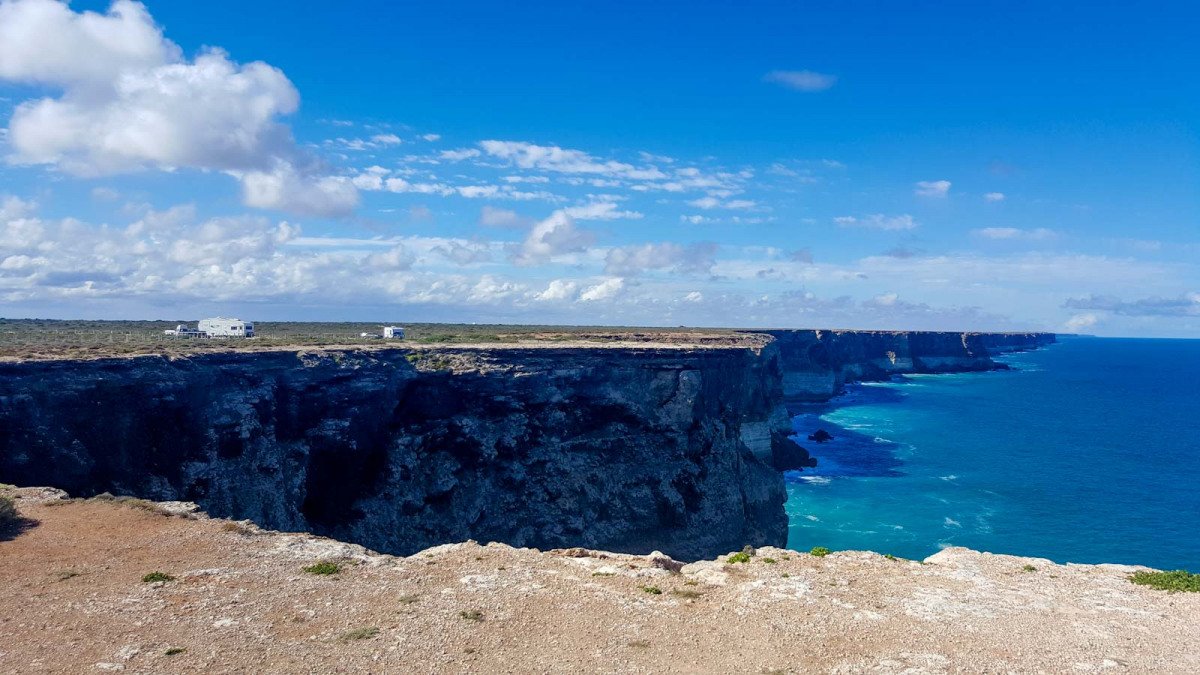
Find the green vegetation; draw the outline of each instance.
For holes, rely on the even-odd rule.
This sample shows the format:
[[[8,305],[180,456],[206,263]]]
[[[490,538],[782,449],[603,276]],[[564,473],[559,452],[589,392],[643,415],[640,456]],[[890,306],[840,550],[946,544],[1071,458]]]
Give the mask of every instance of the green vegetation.
[[[172,656],[180,654],[186,652],[186,648],[177,647],[168,648],[165,652],[165,656]]]
[[[890,561],[897,561],[898,559],[895,555],[888,553],[890,554],[884,554],[884,558]]]
[[[781,578],[790,578],[790,574],[785,572],[781,574]]]
[[[743,563],[748,563],[751,559],[751,554],[744,551],[736,553],[730,554],[725,562],[734,564]]]
[[[1027,564],[1023,566],[1022,570],[1027,573],[1032,572],[1036,572],[1037,568],[1031,564]]]
[[[192,325],[201,317],[163,321],[102,321],[18,319],[0,319],[0,357],[37,359],[54,358],[82,358],[139,354],[185,354],[284,347],[393,346],[402,348],[414,344],[442,345],[515,343],[522,341],[561,342],[575,340],[611,341],[616,338],[643,340],[662,339],[665,334],[700,341],[731,338],[734,332],[724,329],[658,328],[636,327],[503,325],[401,323],[405,328],[405,340],[385,340],[360,336],[363,332],[374,334],[385,321],[366,323],[338,322],[271,322],[255,321],[256,337],[251,339],[198,339],[167,336],[162,332],[181,323]]]
[[[675,596],[686,599],[695,599],[703,596],[702,592],[697,591],[690,589],[673,589],[670,593]]]
[[[333,575],[341,572],[341,567],[338,563],[323,561],[303,568],[303,571],[315,575]]]
[[[597,571],[592,573],[592,577],[610,577],[614,576],[614,572],[607,572]]]
[[[821,546],[816,546],[818,547],[813,547],[810,551],[811,555],[819,557],[824,557],[828,555],[833,551],[825,547]]]
[[[643,591],[649,594],[654,595],[661,595],[662,591],[659,587],[655,586],[640,586],[639,588]]]
[[[777,560],[773,558],[769,557],[763,557],[760,561],[766,564],[777,564]]]
[[[0,496],[0,529],[4,529],[16,524],[19,518],[15,503],[12,498],[5,496]]]
[[[1172,571],[1137,571],[1129,578],[1133,583],[1171,592],[1200,592],[1200,574],[1190,573],[1185,570],[1176,570]]]
[[[469,621],[480,622],[484,620],[484,614],[478,610],[464,610],[460,612],[460,617]]]
[[[375,638],[380,632],[380,628],[373,627],[363,627],[351,630],[341,634],[338,638],[340,642],[347,642]]]
[[[143,576],[142,580],[144,583],[167,582],[175,581],[175,577],[160,571],[154,571]]]

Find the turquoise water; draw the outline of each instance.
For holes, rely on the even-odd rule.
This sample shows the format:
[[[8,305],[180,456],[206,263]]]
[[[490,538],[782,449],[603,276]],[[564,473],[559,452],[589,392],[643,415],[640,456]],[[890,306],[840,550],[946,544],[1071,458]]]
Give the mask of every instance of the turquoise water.
[[[802,551],[817,545],[838,549],[867,549],[919,560],[949,545],[1070,562],[1119,562],[1200,571],[1200,341],[1073,338],[1046,349],[1002,357],[1015,370],[980,374],[910,376],[896,382],[856,385],[830,405],[803,412],[792,421],[801,443],[819,459],[816,469],[788,475],[789,546]],[[833,433],[835,440],[819,445],[804,438],[818,427]]]

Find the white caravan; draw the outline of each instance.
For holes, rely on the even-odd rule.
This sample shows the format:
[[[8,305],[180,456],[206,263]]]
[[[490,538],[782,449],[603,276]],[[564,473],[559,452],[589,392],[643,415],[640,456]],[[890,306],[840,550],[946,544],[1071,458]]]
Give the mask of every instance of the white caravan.
[[[197,329],[208,337],[255,337],[253,322],[244,321],[234,318],[226,318],[218,317],[200,320]]]

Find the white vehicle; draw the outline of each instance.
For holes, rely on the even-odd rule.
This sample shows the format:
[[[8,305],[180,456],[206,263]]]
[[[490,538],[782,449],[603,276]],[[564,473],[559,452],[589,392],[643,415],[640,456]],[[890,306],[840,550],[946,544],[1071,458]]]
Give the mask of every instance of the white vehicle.
[[[253,322],[244,321],[234,318],[215,317],[199,321],[197,329],[208,337],[255,337]]]
[[[163,331],[164,335],[176,337],[204,337],[205,335],[201,330],[191,328],[183,324],[178,324],[175,329],[168,329]]]
[[[404,339],[404,328],[396,326],[382,326],[382,337],[385,339]]]

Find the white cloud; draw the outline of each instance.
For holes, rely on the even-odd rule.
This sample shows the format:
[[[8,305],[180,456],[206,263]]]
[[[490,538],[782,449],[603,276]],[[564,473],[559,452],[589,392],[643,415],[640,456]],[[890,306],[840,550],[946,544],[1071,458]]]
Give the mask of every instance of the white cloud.
[[[558,210],[545,219],[535,224],[530,230],[526,238],[512,257],[514,263],[523,266],[545,263],[558,256],[584,251],[592,242],[594,237],[591,233],[577,229],[572,218],[562,210]]]
[[[390,134],[378,134],[371,137],[371,141],[380,145],[397,145],[402,143],[402,141],[398,135],[388,133]]]
[[[1099,317],[1093,313],[1082,313],[1071,316],[1064,324],[1064,330],[1071,333],[1080,332],[1093,327],[1099,322]]]
[[[777,70],[770,72],[763,77],[765,81],[775,83],[791,89],[807,92],[817,92],[829,89],[837,82],[837,76],[806,70],[795,71]]]
[[[358,203],[358,191],[349,179],[334,176],[316,177],[299,173],[291,163],[281,162],[271,171],[255,171],[235,174],[241,178],[243,189],[243,202],[249,206],[267,209],[276,209],[323,216],[335,216],[351,212]]]
[[[687,204],[701,209],[709,210],[717,208],[722,208],[736,210],[748,210],[757,208],[758,204],[754,201],[745,199],[723,200],[711,195],[704,197],[688,201]]]
[[[300,95],[282,71],[263,62],[236,64],[220,49],[208,48],[191,61],[184,59],[178,46],[166,39],[143,5],[125,0],[115,1],[107,14],[72,11],[64,4],[50,0],[9,0],[0,5],[0,79],[34,82],[61,89],[61,96],[22,101],[14,111],[7,129],[15,163],[51,165],[75,175],[96,176],[153,168],[168,170],[182,167],[222,171],[259,184],[245,187],[246,196],[263,193],[263,175],[277,175],[276,182],[308,186],[298,190],[276,189],[271,193],[286,199],[261,201],[252,205],[328,215],[347,212],[357,202],[345,194],[355,188],[330,190],[331,184],[297,148],[287,127],[277,120],[297,110]],[[296,202],[286,198],[302,195],[309,188],[319,193]]]
[[[8,195],[0,199],[0,223],[26,217],[34,212],[37,206],[34,202],[21,199],[15,196]]]
[[[441,135],[432,133],[428,133],[421,136],[422,139],[429,142],[435,142],[441,139]]]
[[[715,255],[718,248],[715,244],[707,243],[692,244],[687,246],[669,242],[662,243],[635,245],[610,249],[606,257],[605,273],[617,276],[635,276],[649,270],[670,269],[683,273],[709,273],[715,264]]]
[[[947,196],[952,185],[950,181],[944,180],[937,180],[935,181],[920,181],[916,183],[914,193],[919,196],[937,198],[942,198]]]
[[[995,240],[1045,240],[1057,236],[1056,232],[1047,228],[1025,229],[1007,227],[991,227],[974,230],[973,233],[982,237]]]
[[[529,219],[521,216],[512,210],[498,208],[490,206],[484,206],[481,210],[479,222],[482,226],[504,228],[518,228],[526,226],[529,223]]]
[[[892,216],[887,216],[883,214],[872,214],[860,217],[848,216],[835,217],[834,222],[843,227],[860,227],[891,231],[915,229],[919,225],[912,216],[907,214]]]
[[[449,161],[459,161],[480,156],[480,150],[469,148],[464,149],[448,150],[443,151],[438,155],[441,159]]]
[[[628,210],[622,211],[617,203],[610,201],[599,201],[577,206],[564,208],[563,211],[573,218],[579,220],[604,220],[627,219],[639,219],[643,217],[642,213]]]
[[[615,298],[624,288],[625,283],[623,278],[614,277],[590,287],[583,291],[580,296],[580,301],[600,301]]]
[[[578,293],[579,286],[576,282],[562,279],[555,279],[550,282],[546,289],[535,296],[536,300],[547,302],[557,302],[573,300]]]
[[[999,192],[990,192],[983,195],[985,201],[994,203],[1004,201],[1006,198],[1006,194]]]
[[[571,174],[598,174],[642,181],[663,179],[668,176],[657,168],[650,166],[640,168],[629,164],[612,160],[600,160],[583,151],[516,141],[485,140],[478,144],[489,157],[505,160],[522,169],[533,169]]]

